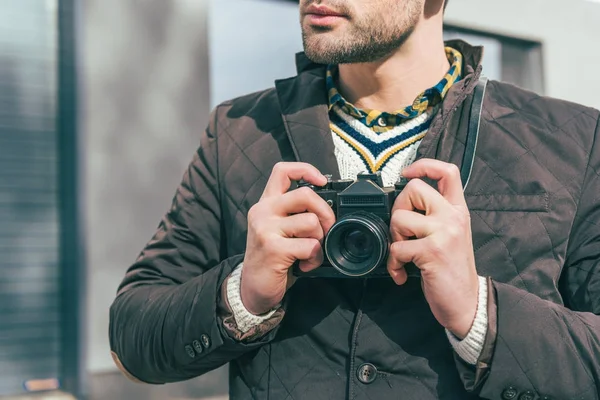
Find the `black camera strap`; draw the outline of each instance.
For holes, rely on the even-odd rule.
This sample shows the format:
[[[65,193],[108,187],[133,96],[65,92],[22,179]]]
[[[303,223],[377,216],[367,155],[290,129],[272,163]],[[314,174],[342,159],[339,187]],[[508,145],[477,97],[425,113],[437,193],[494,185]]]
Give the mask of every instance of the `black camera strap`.
[[[460,171],[462,186],[465,191],[471,176],[477,145],[481,119],[481,115],[483,106],[483,102],[488,81],[487,77],[481,76],[474,90],[473,99],[470,111],[470,115],[468,129],[465,144],[465,150]]]

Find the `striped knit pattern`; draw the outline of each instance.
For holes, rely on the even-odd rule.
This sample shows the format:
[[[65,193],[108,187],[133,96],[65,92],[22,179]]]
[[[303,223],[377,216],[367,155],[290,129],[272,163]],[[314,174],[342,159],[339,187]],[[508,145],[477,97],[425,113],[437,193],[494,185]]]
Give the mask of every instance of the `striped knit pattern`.
[[[248,332],[252,327],[256,326],[269,319],[276,311],[280,306],[279,304],[272,310],[262,315],[255,315],[249,312],[244,305],[241,298],[241,279],[243,263],[240,263],[229,276],[226,289],[227,300],[231,309],[238,329],[244,333]]]
[[[413,162],[416,156],[418,146],[425,135],[431,121],[432,111],[426,112],[391,129],[384,133],[378,134],[374,132],[359,121],[344,113],[337,105],[330,114],[332,136],[335,147],[335,152],[342,179],[355,179],[358,173],[366,171],[372,172],[380,171],[385,185],[390,186],[397,181],[401,171]]]
[[[447,47],[446,53],[451,66],[448,72],[437,85],[426,90],[416,98],[412,105],[393,113],[381,112],[374,110],[361,110],[345,100],[335,87],[336,67],[328,66],[326,79],[329,98],[329,107],[330,125],[341,176],[344,179],[354,179],[358,173],[380,171],[385,185],[390,186],[397,181],[402,170],[413,162],[416,157],[417,149],[428,130],[437,105],[441,102],[451,86],[461,78],[462,56],[457,50]]]
[[[486,339],[488,323],[487,303],[488,297],[488,284],[486,278],[479,276],[478,306],[473,324],[466,337],[462,341],[451,332],[446,329],[446,333],[449,340],[456,353],[466,362],[472,365],[476,365]]]

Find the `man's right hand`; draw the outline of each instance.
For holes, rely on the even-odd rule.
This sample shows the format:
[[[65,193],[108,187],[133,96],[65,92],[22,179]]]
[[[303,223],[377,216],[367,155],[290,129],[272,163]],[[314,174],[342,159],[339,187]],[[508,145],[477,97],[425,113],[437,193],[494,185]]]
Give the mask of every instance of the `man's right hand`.
[[[315,167],[309,164],[297,162],[282,162],[275,165],[260,200],[248,211],[248,230],[246,251],[242,269],[241,290],[242,301],[247,310],[257,315],[267,312],[281,302],[287,290],[294,282],[295,278],[291,273],[291,268],[296,260],[300,260],[299,266],[302,271],[307,272],[319,267],[323,261],[322,240],[336,220],[334,213],[327,203],[311,189],[306,187],[288,191],[293,181],[303,180],[316,186],[323,186],[328,180]]]

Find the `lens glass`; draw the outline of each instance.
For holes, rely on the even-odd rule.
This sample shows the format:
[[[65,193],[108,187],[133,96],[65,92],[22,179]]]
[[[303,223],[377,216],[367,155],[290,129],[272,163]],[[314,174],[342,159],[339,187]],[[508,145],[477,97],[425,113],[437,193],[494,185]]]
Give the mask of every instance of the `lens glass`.
[[[360,262],[364,261],[370,257],[374,250],[374,240],[373,233],[369,231],[363,226],[357,226],[347,230],[343,234],[343,238],[341,242],[341,251],[345,257],[350,261],[356,262]]]
[[[387,254],[389,243],[387,226],[380,218],[373,214],[364,212],[347,215],[339,219],[331,228],[325,240],[324,248],[327,259],[333,267],[343,274],[356,277],[365,275],[384,263],[387,258]]]

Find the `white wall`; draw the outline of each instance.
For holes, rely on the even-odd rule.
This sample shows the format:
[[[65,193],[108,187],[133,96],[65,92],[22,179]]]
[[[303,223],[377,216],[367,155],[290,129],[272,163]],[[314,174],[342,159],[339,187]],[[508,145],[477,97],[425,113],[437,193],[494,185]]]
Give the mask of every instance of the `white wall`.
[[[450,24],[492,33],[540,41],[543,47],[545,94],[600,108],[600,44],[600,4],[583,0],[450,0],[446,14],[446,21]]]
[[[209,25],[210,33],[210,71],[211,103],[213,107],[223,101],[245,94],[272,87],[275,80],[296,75],[295,54],[302,50],[300,20],[297,3],[270,0],[211,0]]]

